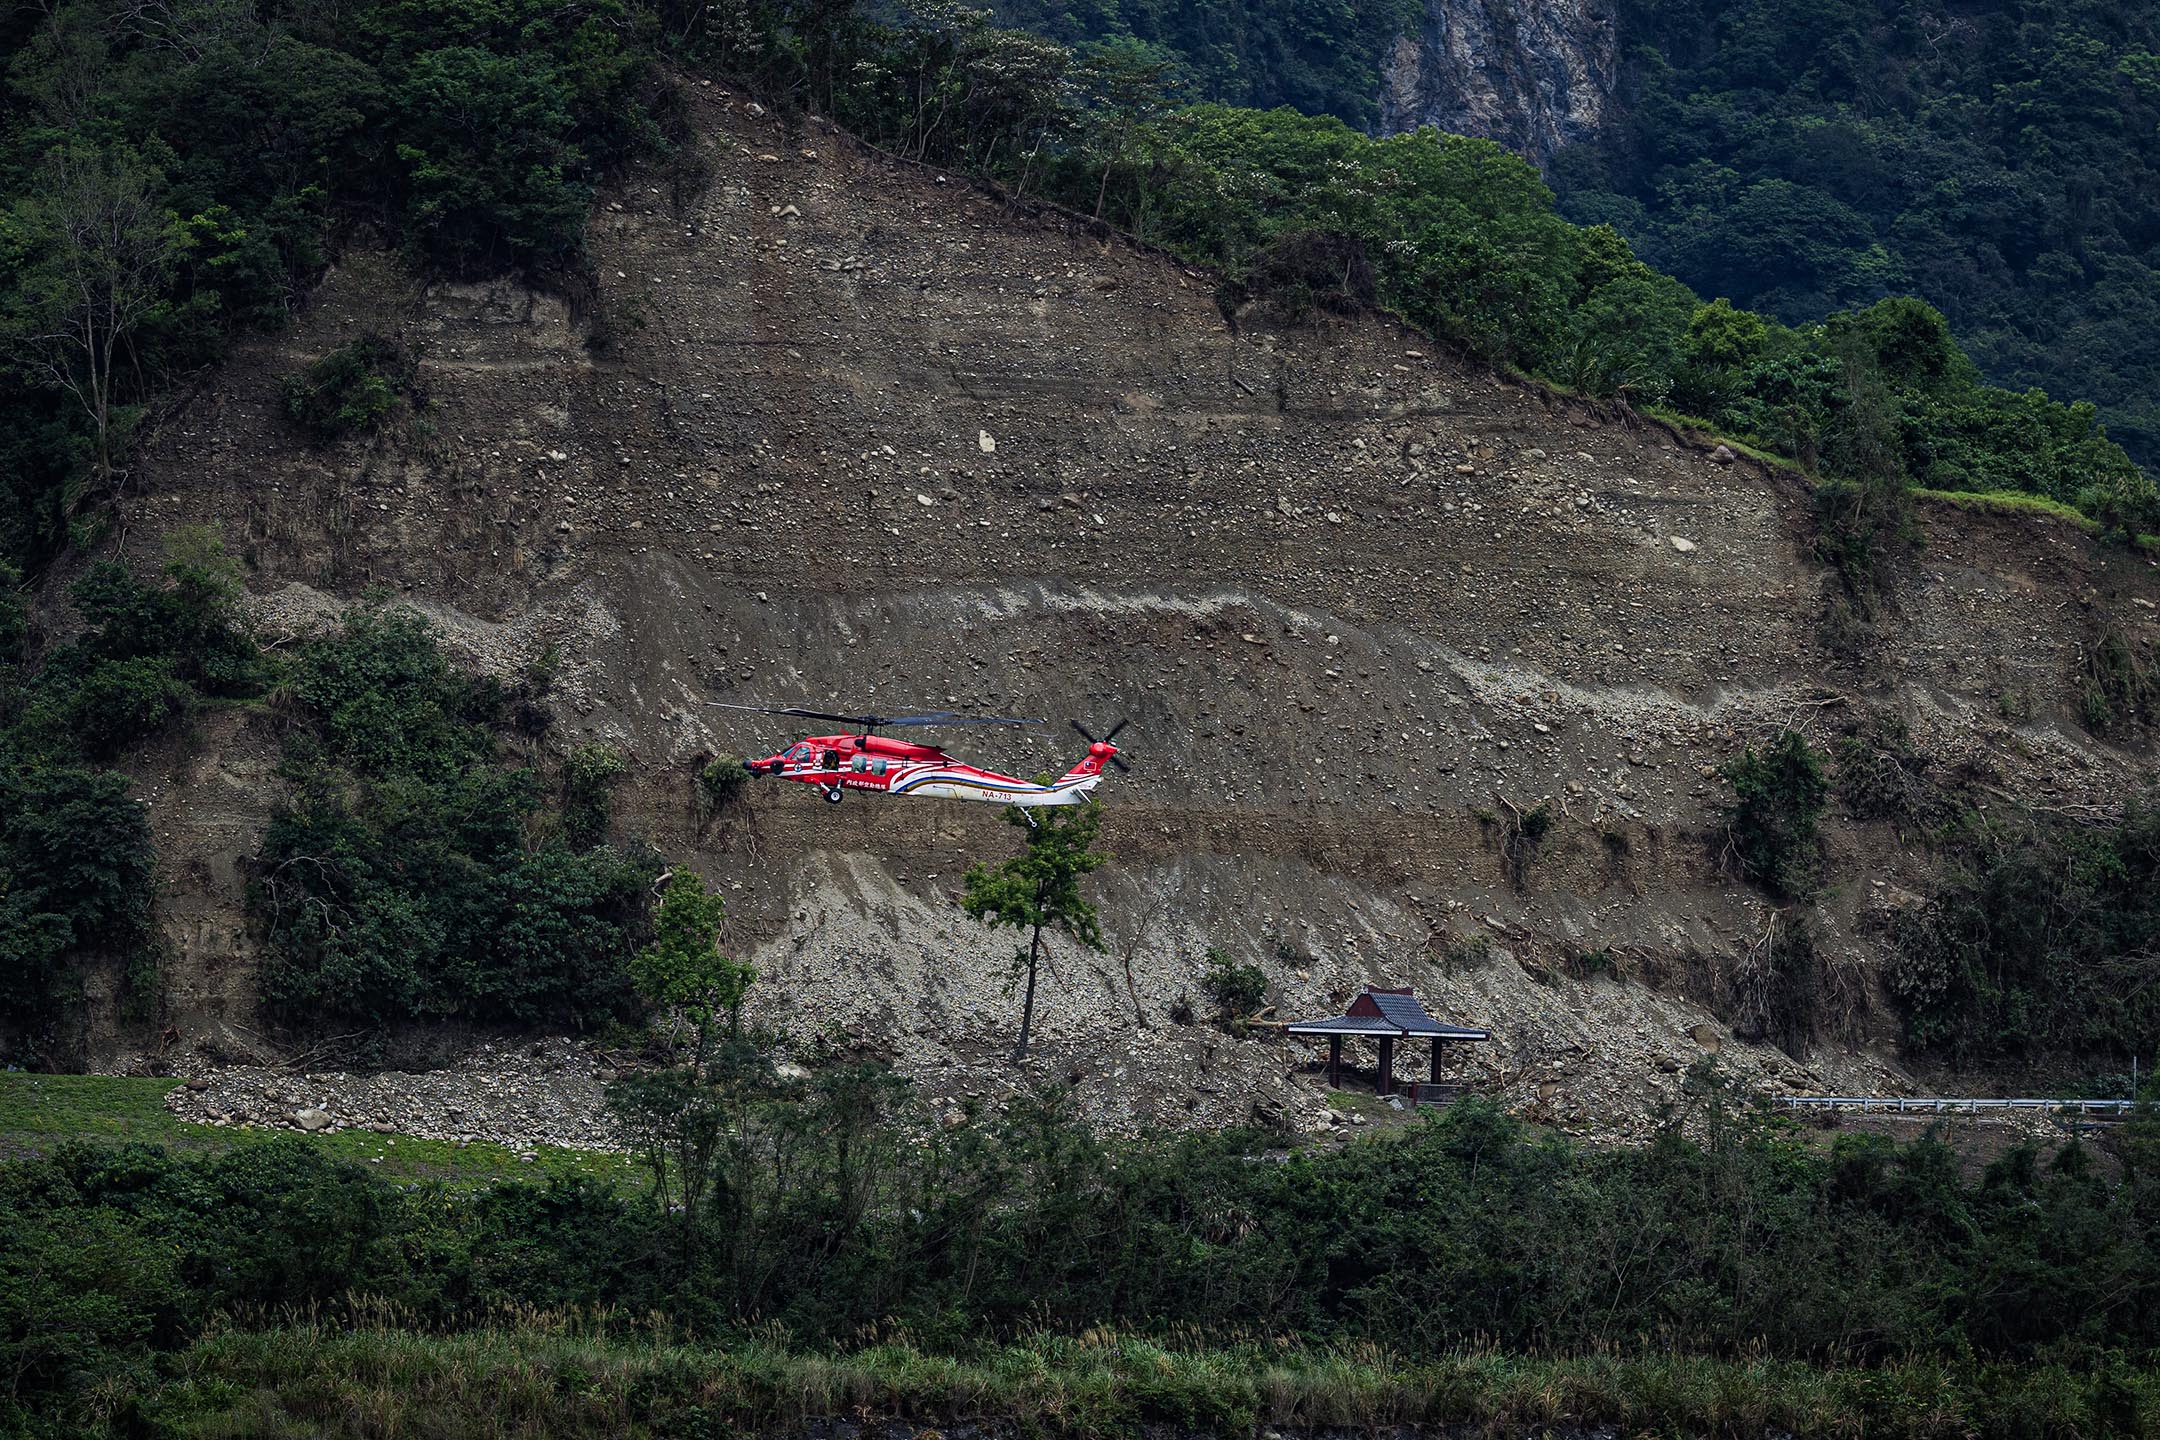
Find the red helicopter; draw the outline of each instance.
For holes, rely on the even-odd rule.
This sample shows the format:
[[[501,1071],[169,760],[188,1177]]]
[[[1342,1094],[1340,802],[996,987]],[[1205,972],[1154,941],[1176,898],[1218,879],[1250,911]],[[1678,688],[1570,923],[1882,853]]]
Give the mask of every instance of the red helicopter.
[[[774,707],[708,702],[724,709],[846,723],[851,733],[807,737],[773,755],[744,762],[751,775],[776,777],[818,787],[828,802],[838,804],[850,789],[906,797],[984,801],[1027,808],[1080,805],[1102,781],[1106,764],[1129,770],[1113,740],[1129,721],[1121,719],[1099,740],[1076,720],[1071,725],[1089,743],[1086,755],[1064,775],[1047,783],[1037,783],[956,761],[941,748],[877,735],[882,728],[976,725],[1035,726],[1044,721],[1009,717],[967,715],[952,711],[893,716],[835,714],[797,707]]]

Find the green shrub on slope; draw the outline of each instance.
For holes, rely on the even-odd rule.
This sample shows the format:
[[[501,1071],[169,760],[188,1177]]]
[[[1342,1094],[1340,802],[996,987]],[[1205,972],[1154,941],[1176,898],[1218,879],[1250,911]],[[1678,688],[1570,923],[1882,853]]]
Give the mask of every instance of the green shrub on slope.
[[[507,698],[500,686],[453,671],[424,621],[410,613],[369,609],[349,615],[339,633],[310,644],[294,663],[288,684],[303,727],[288,739],[285,769],[294,796],[274,814],[249,889],[249,913],[265,938],[264,999],[285,1018],[309,1026],[452,1018],[473,1022],[595,1025],[639,1008],[624,966],[635,947],[653,866],[602,847],[578,848],[543,824],[543,788],[532,768],[504,762],[497,737]]]

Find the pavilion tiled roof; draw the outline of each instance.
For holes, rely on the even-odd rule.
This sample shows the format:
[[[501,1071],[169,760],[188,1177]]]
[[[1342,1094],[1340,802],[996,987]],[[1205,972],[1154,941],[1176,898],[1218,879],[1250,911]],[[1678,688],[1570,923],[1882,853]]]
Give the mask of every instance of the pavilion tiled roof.
[[[1303,1034],[1350,1033],[1400,1035],[1407,1033],[1398,1025],[1382,1018],[1359,1016],[1345,1014],[1327,1018],[1292,1022],[1285,1027],[1289,1034]]]
[[[1292,1035],[1388,1035],[1400,1037],[1489,1041],[1490,1031],[1446,1024],[1432,1017],[1411,993],[1367,986],[1344,1015],[1292,1022],[1284,1028]]]

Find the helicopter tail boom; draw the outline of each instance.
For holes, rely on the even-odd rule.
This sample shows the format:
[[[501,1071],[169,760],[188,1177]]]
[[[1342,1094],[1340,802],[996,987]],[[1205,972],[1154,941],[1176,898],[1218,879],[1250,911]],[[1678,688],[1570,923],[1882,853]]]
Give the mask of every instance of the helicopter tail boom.
[[[1091,742],[1087,754],[1041,794],[1017,797],[1015,802],[1024,805],[1068,805],[1082,803],[1103,779],[1106,765],[1117,755],[1117,748],[1103,741]]]

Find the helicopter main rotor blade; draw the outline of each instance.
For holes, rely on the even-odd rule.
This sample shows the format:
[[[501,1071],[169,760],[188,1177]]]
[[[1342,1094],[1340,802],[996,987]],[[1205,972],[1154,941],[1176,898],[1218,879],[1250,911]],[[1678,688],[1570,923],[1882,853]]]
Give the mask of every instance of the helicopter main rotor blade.
[[[1014,717],[976,716],[951,711],[933,712],[914,715],[888,716],[826,712],[800,707],[778,707],[747,705],[728,702],[708,701],[708,705],[755,713],[838,722],[865,729],[874,729],[892,726],[945,726],[986,724],[1031,726],[1047,723],[1041,720]]]
[[[955,712],[935,712],[926,714],[880,718],[877,723],[882,726],[1010,725],[1033,726],[1044,724],[1044,720],[1028,718],[968,715]]]
[[[808,719],[816,719],[856,724],[877,718],[818,711],[800,707],[776,707],[747,705],[728,702],[708,701],[708,705],[748,712]]]

